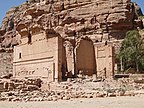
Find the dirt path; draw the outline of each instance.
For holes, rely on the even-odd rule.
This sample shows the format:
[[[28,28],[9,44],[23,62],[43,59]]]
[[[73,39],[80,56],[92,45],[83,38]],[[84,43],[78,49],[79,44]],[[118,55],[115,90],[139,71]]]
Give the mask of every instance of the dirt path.
[[[88,99],[81,99],[67,100],[69,101],[64,100],[53,102],[0,102],[0,108],[144,108],[144,96],[136,96],[134,97],[116,97],[104,98]]]

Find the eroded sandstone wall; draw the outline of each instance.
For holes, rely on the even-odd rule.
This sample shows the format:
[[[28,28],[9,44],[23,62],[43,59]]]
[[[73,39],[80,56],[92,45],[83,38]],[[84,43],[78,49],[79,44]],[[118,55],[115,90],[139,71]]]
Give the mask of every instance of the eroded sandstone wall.
[[[109,45],[107,45],[97,46],[95,43],[95,50],[96,62],[97,66],[96,64],[97,68],[96,66],[97,70],[97,77],[100,78],[104,78],[102,79],[108,78],[112,78],[114,74],[115,60],[115,54],[114,47]]]
[[[13,72],[13,64],[12,66],[13,60],[13,53],[11,52],[0,52],[0,76],[10,74],[14,73]]]
[[[76,55],[76,63],[75,61],[76,65],[76,70],[78,74],[80,70],[82,72],[83,72],[84,75],[88,75],[92,76],[95,72],[96,74],[96,66],[95,55],[94,46],[92,41],[86,38],[82,39],[81,39],[75,49]]]
[[[18,77],[22,78],[27,77],[36,77],[45,78],[49,80],[47,81],[56,81],[61,80],[61,74],[62,56],[62,38],[58,36],[52,37],[48,36],[51,38],[47,39],[45,32],[38,32],[40,33],[33,32],[37,34],[32,34],[31,38],[31,42],[29,44],[28,42],[29,39],[27,35],[23,35],[21,39],[21,44],[14,47],[14,54],[13,69],[14,77]]]
[[[64,1],[58,0],[35,0],[34,2],[30,1],[21,5],[20,6],[11,8],[7,13],[6,16],[3,21],[1,29],[2,35],[6,33],[8,31],[14,30],[18,30],[21,26],[22,25],[31,27],[35,24],[37,24],[43,28],[45,29],[48,28],[53,28],[56,32],[60,33],[62,37],[67,37],[87,35],[88,36],[94,41],[103,41],[107,40],[111,41],[124,38],[125,34],[128,30],[135,29],[138,27],[143,28],[142,21],[137,17],[141,14],[138,14],[137,10],[140,10],[137,5],[136,5],[129,0],[62,0]]]
[[[21,35],[30,37],[30,35],[34,35],[40,32],[39,28],[44,31],[46,31],[46,34],[52,34],[45,37],[50,39],[56,35],[54,33],[58,34],[65,40],[75,40],[76,42],[82,37],[88,36],[94,43],[96,42],[100,44],[106,41],[116,44],[113,42],[118,42],[125,37],[125,33],[129,30],[140,28],[143,28],[142,20],[139,17],[140,15],[137,10],[140,10],[135,3],[132,3],[131,0],[29,0],[29,1],[19,6],[11,8],[6,14],[1,26],[0,31],[0,40],[2,48],[7,48],[11,47],[12,48],[22,42],[27,41],[27,38],[22,38]],[[59,62],[65,65],[63,69],[66,71],[67,66],[69,71],[77,71],[71,68],[75,67],[73,59],[75,55],[66,58],[62,55],[62,59],[64,59]],[[39,52],[39,43],[34,50],[35,52]],[[65,61],[66,59],[74,65],[67,64]],[[59,64],[57,62],[58,70],[61,71]],[[37,40],[42,36],[40,35],[35,39]],[[63,49],[61,45],[61,49]]]

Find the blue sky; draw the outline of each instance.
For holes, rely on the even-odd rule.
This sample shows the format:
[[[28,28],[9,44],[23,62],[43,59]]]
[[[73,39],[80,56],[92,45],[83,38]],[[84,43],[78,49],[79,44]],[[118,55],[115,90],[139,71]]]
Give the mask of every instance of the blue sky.
[[[141,8],[143,12],[144,15],[144,0],[132,0],[132,1],[137,3]]]
[[[0,0],[0,26],[2,21],[2,20],[5,16],[6,12],[8,11],[10,7],[17,6],[25,2],[27,0]],[[142,9],[142,10],[144,14],[144,0],[131,0],[138,3]]]
[[[10,7],[17,6],[25,2],[27,0],[0,0],[0,26],[3,19],[4,18],[6,13],[9,9]]]

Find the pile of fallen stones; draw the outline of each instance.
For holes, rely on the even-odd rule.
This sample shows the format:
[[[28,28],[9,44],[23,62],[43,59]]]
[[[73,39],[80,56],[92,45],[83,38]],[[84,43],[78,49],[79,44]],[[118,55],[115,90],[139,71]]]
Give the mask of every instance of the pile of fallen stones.
[[[30,79],[22,79],[24,80],[16,79],[1,79],[0,82],[0,87],[1,85],[0,90],[1,92],[5,92],[6,90],[6,92],[16,90],[31,91],[40,89],[42,81],[42,80],[38,78],[36,79],[32,79],[28,78]]]
[[[5,91],[0,93],[0,100],[3,101],[52,101],[63,100],[67,100],[75,98],[88,98],[107,97],[126,96],[132,96],[144,94],[144,84],[142,83],[135,83],[135,81],[130,79],[111,80],[107,80],[99,82],[94,82],[91,80],[86,79],[88,80],[82,79],[84,80],[76,79],[66,82],[54,83],[56,82],[48,83],[43,83],[42,85],[42,80],[38,79],[28,79],[26,80],[13,80],[14,83],[15,81],[15,89]],[[41,86],[45,86],[48,85],[47,89],[43,90]]]

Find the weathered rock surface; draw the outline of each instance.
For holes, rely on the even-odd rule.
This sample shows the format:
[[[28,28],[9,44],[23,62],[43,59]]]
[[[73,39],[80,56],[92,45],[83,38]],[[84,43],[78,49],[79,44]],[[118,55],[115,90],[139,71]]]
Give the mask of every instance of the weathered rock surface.
[[[13,64],[12,66],[13,60],[13,53],[12,55],[11,49],[1,49],[0,54],[0,76],[7,75],[8,74],[12,74],[13,70]]]
[[[12,7],[6,14],[5,18],[3,20],[2,25],[0,29],[0,52],[10,52],[10,58],[7,59],[11,62],[7,62],[1,63],[5,65],[1,70],[2,73],[11,73],[12,69],[12,55],[13,47],[21,42],[21,35],[27,35],[32,34],[32,35],[42,30],[46,31],[47,36],[50,36],[47,34],[54,34],[51,36],[55,36],[55,32],[59,34],[64,38],[72,41],[77,44],[80,38],[88,36],[94,42],[102,42],[109,41],[113,42],[123,39],[127,31],[132,29],[143,28],[142,20],[138,17],[142,15],[140,7],[133,3],[129,0],[122,0],[124,1],[118,0],[81,0],[30,0],[25,3],[21,5],[16,7]],[[76,38],[76,42],[72,40]],[[118,44],[118,42],[115,43]]]
[[[122,39],[127,31],[132,29],[136,29],[137,27],[141,28],[143,27],[142,22],[138,17],[138,16],[142,14],[140,8],[134,3],[133,3],[129,0],[112,0],[114,1],[106,0],[63,0],[65,1],[57,0],[29,0],[29,1],[17,7],[12,8],[7,12],[6,16],[3,21],[0,33],[3,38],[1,39],[2,45],[3,47],[7,47],[12,46],[17,44],[16,39],[12,40],[7,39],[7,32],[12,30],[15,32],[11,33],[11,38],[15,37],[15,34],[17,30],[20,34],[23,33],[28,33],[29,30],[31,30],[36,27],[38,28],[49,29],[53,29],[63,37],[65,38],[70,37],[79,37],[85,35],[89,37],[94,41],[101,41],[110,40],[112,41],[116,39]]]

